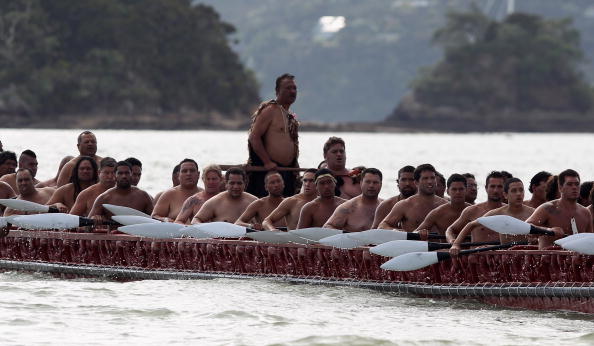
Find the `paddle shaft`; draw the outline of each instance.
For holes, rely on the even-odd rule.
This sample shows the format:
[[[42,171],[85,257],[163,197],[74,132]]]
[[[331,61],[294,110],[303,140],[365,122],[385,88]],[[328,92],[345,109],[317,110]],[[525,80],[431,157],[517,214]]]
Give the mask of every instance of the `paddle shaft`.
[[[258,230],[251,228],[246,227],[246,233],[251,233],[256,232],[265,231],[267,230]],[[287,231],[287,227],[276,227],[276,229],[282,231],[286,232]]]
[[[440,249],[445,249],[449,248],[453,245],[452,244],[446,243],[440,243],[430,242],[429,241],[428,246],[429,251],[432,251]],[[472,246],[493,245],[500,245],[500,241],[487,241],[483,242],[473,242],[461,243],[460,246]]]
[[[532,225],[531,224],[529,234],[537,234],[544,235],[553,236],[556,234],[552,231],[550,231],[543,228]]]
[[[265,166],[255,166],[242,164],[240,165],[218,165],[221,169],[222,171],[226,171],[233,167],[238,167],[242,169],[247,172],[265,172],[269,170],[264,167]],[[292,167],[277,167],[277,168],[273,170],[277,171],[300,172],[306,170],[310,168]]]
[[[509,248],[518,245],[526,245],[527,243],[525,240],[520,242],[515,242],[493,246],[473,249],[460,251],[459,255],[467,255],[482,252],[491,251]],[[439,261],[450,259],[451,255],[447,252],[438,252],[437,255]]]

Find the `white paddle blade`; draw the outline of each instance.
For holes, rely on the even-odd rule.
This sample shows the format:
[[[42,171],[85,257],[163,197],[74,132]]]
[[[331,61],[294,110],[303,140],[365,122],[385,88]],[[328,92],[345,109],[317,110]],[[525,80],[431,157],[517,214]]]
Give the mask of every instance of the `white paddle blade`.
[[[211,238],[213,237],[209,234],[197,228],[198,225],[189,225],[181,228],[179,231],[181,237],[200,238],[202,239],[207,238]]]
[[[358,240],[364,241],[364,244],[370,244],[377,245],[396,240],[406,240],[408,233],[403,231],[380,229],[370,229],[370,230],[359,232],[350,233],[349,236],[355,239],[360,239]]]
[[[584,254],[589,255],[594,255],[594,237],[581,237],[583,238],[573,240],[573,241],[566,242],[561,245],[564,249]]]
[[[395,257],[381,265],[380,269],[395,271],[410,271],[419,269],[439,262],[436,252],[412,252]]]
[[[311,228],[305,228],[301,229],[291,230],[288,232],[303,238],[311,240],[318,241],[323,238],[324,238],[338,234],[340,234],[344,231],[340,230],[317,227],[313,227]]]
[[[226,222],[212,222],[208,223],[204,223],[195,225],[196,228],[208,234],[213,238],[238,238],[244,236],[246,233],[246,229],[245,227]]]
[[[12,225],[25,229],[34,230],[57,229],[70,229],[79,227],[80,221],[80,216],[61,213],[53,213],[51,214],[22,215],[11,217],[10,222]]]
[[[158,223],[150,223],[138,224],[123,226],[119,227],[118,230],[124,233],[137,236],[162,239],[178,238],[182,236],[180,230],[185,226],[180,224],[164,222]]]
[[[151,218],[151,216],[141,211],[132,208],[110,204],[103,204],[103,207],[115,215],[132,215],[141,216],[149,218]]]
[[[494,215],[492,216],[481,217],[476,220],[481,224],[481,225],[494,231],[498,233],[504,234],[519,235],[524,235],[529,234],[531,225],[525,222],[513,217],[506,215]]]
[[[394,240],[376,246],[369,249],[370,252],[381,256],[390,257],[396,257],[405,254],[413,252],[428,252],[429,250],[428,242],[424,241],[404,240]]]
[[[49,210],[49,206],[44,205],[33,202],[23,200],[11,199],[0,199],[0,204],[13,209],[21,211],[32,212],[47,213]]]
[[[8,222],[7,223],[7,219],[4,217],[0,217],[0,229],[6,227]]]
[[[594,237],[594,233],[580,233],[568,236],[567,236],[563,238],[555,240],[555,244],[560,245],[558,246],[563,246],[564,243],[571,242],[579,239],[586,238]]]
[[[120,224],[125,225],[123,226],[130,225],[138,224],[153,223],[160,223],[161,221],[155,219],[143,217],[144,216],[128,215],[115,215],[111,217],[113,218],[112,219]]]
[[[290,242],[290,238],[288,237],[286,232],[274,231],[261,231],[257,232],[251,232],[246,234],[246,236],[252,239],[257,241],[266,243],[279,244],[286,243]]]
[[[334,247],[342,249],[351,249],[359,247],[366,244],[366,242],[361,240],[350,237],[348,233],[341,233],[343,234],[338,234],[323,238],[319,240],[319,243],[325,245]]]

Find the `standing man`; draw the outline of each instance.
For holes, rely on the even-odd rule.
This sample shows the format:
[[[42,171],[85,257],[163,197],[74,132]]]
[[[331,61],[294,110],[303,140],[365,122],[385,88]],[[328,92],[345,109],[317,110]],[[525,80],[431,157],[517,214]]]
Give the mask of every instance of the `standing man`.
[[[280,174],[274,171],[269,171],[265,178],[265,187],[268,192],[268,196],[261,198],[251,203],[235,223],[241,226],[252,228],[260,230],[263,228],[262,224],[265,218],[274,210],[279,206],[283,199],[282,193],[284,188],[284,183]],[[273,225],[276,227],[286,227],[285,219],[282,219]]]
[[[299,229],[313,227],[321,227],[326,223],[337,207],[347,201],[345,199],[335,196],[336,180],[329,169],[319,169],[315,175],[315,181],[316,189],[318,193],[318,197],[312,201],[307,203],[302,207],[297,227]]]
[[[153,211],[152,217],[159,220],[167,222],[171,222],[175,221],[186,199],[202,190],[197,185],[200,175],[197,163],[193,160],[187,158],[180,162],[180,170],[179,174],[180,184],[177,186],[165,191],[156,204]]]
[[[37,172],[38,166],[38,162],[35,153],[28,149],[22,152],[19,157],[18,164],[19,169],[24,168],[28,169],[32,175],[34,185],[36,185],[40,182],[35,178]],[[13,173],[2,176],[0,180],[9,184],[15,192],[17,189],[17,180],[16,173]],[[49,191],[53,193],[53,190]]]
[[[30,169],[26,168],[19,168],[16,173],[17,190],[19,194],[16,199],[29,201],[34,202],[40,204],[45,204],[50,198],[52,193],[48,190],[44,189],[39,189],[35,188],[34,180],[33,175]],[[6,208],[4,212],[4,216],[8,216],[16,214],[25,214],[26,212],[18,211],[10,208]]]
[[[362,173],[361,188],[362,194],[349,200],[338,207],[323,227],[337,229],[347,232],[358,232],[367,230],[371,228],[373,222],[376,209],[381,201],[378,197],[381,190],[382,182],[382,173],[378,169],[372,168],[366,168]]]
[[[83,131],[77,138],[77,148],[79,152],[79,156],[74,158],[64,165],[60,173],[58,178],[56,187],[59,187],[69,183],[71,178],[72,170],[78,159],[82,156],[88,156],[94,159],[99,167],[102,158],[96,155],[97,149],[97,140],[94,134],[90,131]]]
[[[290,112],[289,107],[295,102],[297,95],[297,87],[293,75],[283,74],[276,79],[276,99],[262,103],[252,117],[252,122],[248,137],[249,165],[265,167],[268,171],[275,170],[280,167],[298,167],[298,130],[299,124],[294,114]],[[259,197],[264,197],[266,193],[264,186],[264,180],[266,172],[250,172],[247,192]],[[296,172],[286,172],[281,172],[285,185],[283,195],[287,197],[295,194]]]
[[[414,173],[415,167],[407,165],[398,170],[397,184],[400,194],[392,197],[381,202],[376,210],[373,223],[372,228],[377,228],[379,224],[389,213],[396,203],[409,197],[417,193],[417,188],[414,181]]]
[[[115,185],[115,171],[117,163],[112,157],[105,157],[100,162],[98,178],[99,182],[82,191],[78,196],[73,206],[70,211],[71,214],[82,216],[87,216],[90,210],[92,209],[95,199],[100,195]]]
[[[536,208],[547,201],[546,191],[547,185],[547,180],[553,175],[550,173],[545,171],[541,171],[534,175],[531,180],[529,187],[529,191],[532,195],[531,199],[523,203],[533,208]]]

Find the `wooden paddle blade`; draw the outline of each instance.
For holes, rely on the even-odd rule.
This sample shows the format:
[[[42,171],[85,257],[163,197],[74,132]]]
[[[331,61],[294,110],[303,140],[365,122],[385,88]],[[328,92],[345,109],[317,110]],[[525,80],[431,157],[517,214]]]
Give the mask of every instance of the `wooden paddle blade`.
[[[51,214],[17,215],[10,218],[10,223],[15,226],[25,229],[36,230],[59,229],[71,229],[79,227],[81,217],[74,215],[59,213],[53,213]]]
[[[370,252],[375,254],[387,257],[396,257],[407,253],[416,252],[425,252],[429,251],[429,246],[428,242],[423,241],[405,240],[396,240],[388,242],[370,248]]]
[[[594,237],[594,233],[580,233],[568,236],[567,236],[563,238],[555,240],[555,242],[554,243],[562,247],[564,243],[570,242],[584,238],[587,238]]]
[[[103,207],[115,215],[132,215],[141,216],[149,218],[151,218],[151,216],[143,212],[129,207],[121,206],[110,204],[103,204]]]
[[[439,262],[438,252],[413,252],[401,255],[390,260],[381,265],[380,269],[395,271],[410,271],[420,269]]]
[[[45,213],[49,212],[49,206],[37,203],[24,200],[12,199],[0,199],[0,204],[15,210],[30,212]]]
[[[208,223],[203,223],[195,225],[196,228],[208,234],[213,238],[238,238],[244,236],[246,233],[246,229],[245,227],[226,222],[212,222]]]
[[[365,240],[356,239],[348,236],[351,234],[345,233],[337,234],[327,237],[320,239],[319,243],[324,245],[344,249],[351,249],[359,247],[367,244]]]
[[[525,235],[530,233],[531,225],[525,222],[513,217],[506,215],[494,215],[492,216],[481,217],[476,220],[481,224],[481,225],[494,231],[498,233],[504,234],[519,235]]]
[[[361,240],[366,244],[370,244],[377,245],[396,240],[406,240],[409,234],[408,232],[398,231],[399,230],[376,229],[371,229],[366,231],[349,233],[349,236],[355,239]]]
[[[122,225],[126,226],[127,225],[141,224],[148,223],[160,223],[161,221],[155,219],[143,217],[144,216],[130,215],[115,215],[110,218],[115,221]]]
[[[180,224],[164,222],[158,223],[151,223],[137,224],[125,226],[118,227],[118,231],[132,235],[151,238],[164,239],[178,238],[182,236],[180,230],[185,226]]]
[[[294,234],[300,237],[311,240],[318,241],[323,238],[338,234],[343,233],[343,231],[334,229],[317,227],[310,228],[298,229],[289,231],[289,233]]]

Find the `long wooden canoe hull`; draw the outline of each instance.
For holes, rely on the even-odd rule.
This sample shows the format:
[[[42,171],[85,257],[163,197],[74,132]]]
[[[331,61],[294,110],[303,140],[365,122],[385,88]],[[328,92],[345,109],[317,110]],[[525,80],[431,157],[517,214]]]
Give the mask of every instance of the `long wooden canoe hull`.
[[[45,272],[68,276],[95,276],[123,280],[152,279],[205,279],[221,277],[242,278],[260,277],[275,280],[328,285],[345,285],[434,297],[451,298],[472,298],[495,305],[533,309],[566,310],[594,313],[594,256],[585,256],[566,251],[542,251],[519,248],[511,250],[480,253],[436,264],[427,268],[410,272],[389,272],[378,268],[388,259],[371,253],[365,248],[342,250],[319,245],[285,244],[276,245],[240,240],[188,239],[160,240],[121,235],[75,233],[48,231],[28,231],[12,230],[8,236],[0,239],[0,268],[7,270],[21,270]]]

